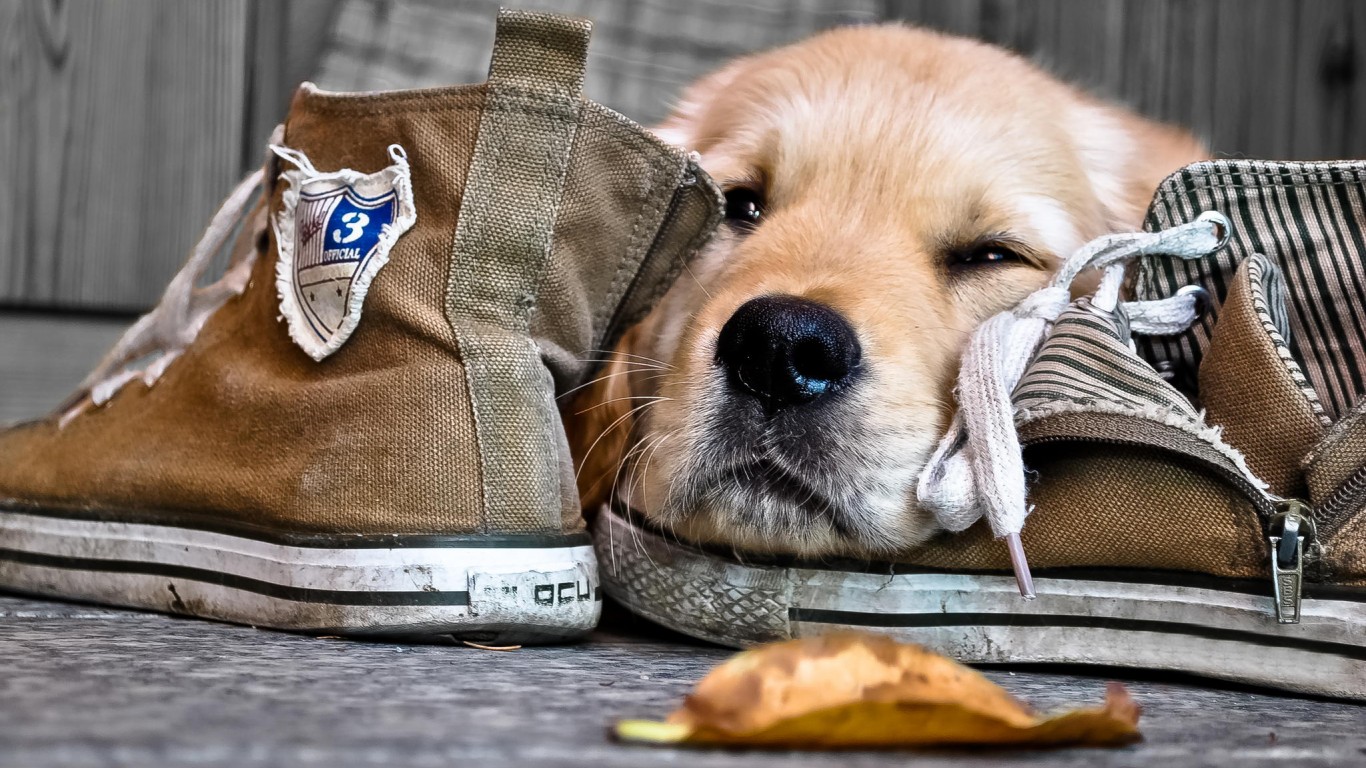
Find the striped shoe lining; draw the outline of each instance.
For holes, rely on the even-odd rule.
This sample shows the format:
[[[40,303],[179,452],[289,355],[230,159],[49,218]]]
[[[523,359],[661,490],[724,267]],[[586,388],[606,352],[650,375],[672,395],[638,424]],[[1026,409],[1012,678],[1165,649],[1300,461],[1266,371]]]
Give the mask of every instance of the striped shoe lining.
[[[1311,163],[1221,160],[1194,164],[1168,178],[1159,189],[1144,226],[1151,231],[1193,220],[1202,210],[1218,210],[1230,219],[1234,232],[1228,248],[1201,262],[1180,262],[1159,257],[1141,260],[1133,286],[1138,300],[1168,296],[1185,284],[1200,284],[1221,302],[1240,262],[1254,254],[1263,254],[1285,277],[1288,337],[1281,333],[1328,422],[1349,410],[1366,390],[1366,237],[1360,226],[1366,219],[1366,163]],[[1197,368],[1218,313],[1216,308],[1188,332],[1172,337],[1140,339],[1139,350],[1146,359]]]
[[[1012,396],[1017,414],[1049,411],[1060,405],[1085,406],[1105,405],[1139,414],[1159,411],[1171,416],[1183,417],[1193,424],[1201,422],[1200,416],[1183,395],[1160,378],[1151,367],[1128,348],[1128,330],[1122,327],[1122,318],[1093,309],[1086,299],[1077,302],[1060,316],[1051,333],[1029,366]]]
[[[1307,401],[1311,410],[1320,423],[1326,427],[1332,424],[1313,388],[1286,341],[1289,323],[1285,305],[1286,288],[1280,270],[1262,254],[1254,254],[1247,262],[1250,293],[1254,311],[1288,374]]]

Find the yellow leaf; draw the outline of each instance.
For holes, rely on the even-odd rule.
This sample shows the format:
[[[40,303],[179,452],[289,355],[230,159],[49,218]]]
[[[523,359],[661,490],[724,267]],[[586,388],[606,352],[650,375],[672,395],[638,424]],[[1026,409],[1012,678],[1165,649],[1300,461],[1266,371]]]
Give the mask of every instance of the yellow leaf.
[[[764,646],[740,654],[710,672],[665,723],[634,720],[619,723],[615,732],[622,740],[652,743],[692,743],[821,748],[893,747],[944,745],[1120,745],[1141,739],[1137,726],[1139,709],[1121,686],[1112,683],[1103,708],[1078,710],[1047,718],[1038,715],[981,674],[919,646],[897,642],[884,636],[859,633],[840,633]]]

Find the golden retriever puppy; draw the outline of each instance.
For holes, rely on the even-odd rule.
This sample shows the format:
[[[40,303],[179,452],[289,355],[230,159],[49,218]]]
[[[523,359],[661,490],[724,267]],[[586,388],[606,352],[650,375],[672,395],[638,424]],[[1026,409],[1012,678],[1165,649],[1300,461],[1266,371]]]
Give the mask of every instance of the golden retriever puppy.
[[[656,523],[694,541],[724,543],[748,550],[816,555],[881,556],[914,546],[936,531],[931,516],[918,508],[914,491],[918,474],[953,413],[955,380],[961,351],[974,327],[1043,286],[1062,257],[1098,234],[1139,228],[1149,196],[1166,174],[1206,155],[1192,135],[1090,98],[1007,51],[979,42],[898,25],[838,29],[790,46],[738,60],[694,85],[658,133],[701,154],[703,167],[726,189],[727,223],[651,315],[625,337],[598,380],[564,409],[587,507],[614,495]]]

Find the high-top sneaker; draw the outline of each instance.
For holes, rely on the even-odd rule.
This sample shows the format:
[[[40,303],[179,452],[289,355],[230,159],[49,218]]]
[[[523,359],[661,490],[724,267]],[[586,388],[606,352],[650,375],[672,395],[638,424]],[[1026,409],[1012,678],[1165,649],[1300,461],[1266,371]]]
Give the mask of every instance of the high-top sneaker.
[[[947,530],[923,546],[880,562],[805,561],[692,545],[659,531],[628,509],[608,510],[595,528],[607,590],[634,610],[690,634],[735,646],[862,626],[920,642],[969,662],[1083,663],[1174,670],[1312,693],[1366,699],[1366,306],[1366,164],[1218,161],[1195,164],[1164,181],[1150,210],[1147,233],[1103,237],[1070,258],[1056,284],[989,322],[967,348],[954,423],[918,480],[918,500]],[[1087,265],[1107,270],[1096,295],[1068,304],[1067,285]]]
[[[502,12],[487,84],[405,92],[334,94],[303,85],[267,153],[268,163],[234,190],[158,306],[135,324],[59,414],[0,434],[0,586],[21,592],[156,609],[275,628],[361,634],[445,635],[504,643],[568,639],[593,627],[601,610],[596,562],[582,518],[556,397],[590,377],[600,352],[649,308],[716,224],[720,193],[690,158],[621,116],[581,97],[589,24],[544,14]],[[231,253],[225,276],[207,285],[200,275],[223,250]]]

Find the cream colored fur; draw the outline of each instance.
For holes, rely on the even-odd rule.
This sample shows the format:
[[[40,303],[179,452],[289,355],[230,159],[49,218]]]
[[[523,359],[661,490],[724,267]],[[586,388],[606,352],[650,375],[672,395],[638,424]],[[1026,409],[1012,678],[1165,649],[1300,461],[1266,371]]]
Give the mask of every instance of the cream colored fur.
[[[1096,235],[1139,227],[1147,200],[1164,175],[1206,154],[1193,136],[1084,95],[1017,56],[987,44],[897,25],[839,29],[791,46],[739,60],[692,86],[659,133],[672,142],[700,152],[704,168],[722,185],[762,188],[767,210],[753,233],[727,226],[647,319],[624,340],[600,379],[565,409],[586,506],[614,495],[690,538],[768,551],[860,555],[908,549],[934,531],[914,499],[915,478],[954,410],[952,390],[961,348],[975,326],[1043,285],[1061,257]],[[708,490],[706,504],[685,507],[678,502],[726,459],[713,448],[726,423],[725,378],[714,359],[718,330],[741,303],[764,294],[791,294],[827,304],[845,315],[860,337],[868,375],[845,395],[839,428],[793,439],[816,440],[829,457],[803,476],[829,507],[858,520],[866,533],[853,539],[820,521],[831,509],[813,510],[771,498],[742,482]],[[955,248],[992,236],[1016,242],[1023,261],[953,273],[945,259]]]

